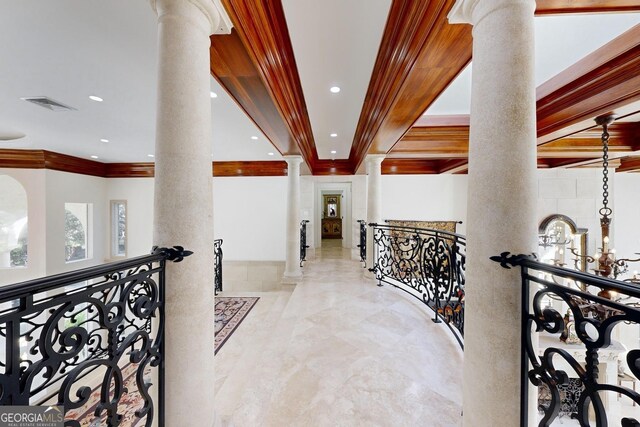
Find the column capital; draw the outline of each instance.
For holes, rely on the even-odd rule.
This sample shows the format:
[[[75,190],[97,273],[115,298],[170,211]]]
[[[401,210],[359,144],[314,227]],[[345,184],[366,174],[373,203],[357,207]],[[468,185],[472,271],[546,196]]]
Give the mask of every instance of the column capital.
[[[303,161],[303,157],[300,155],[287,155],[283,156],[283,158],[287,163],[288,166],[295,166],[300,165]]]
[[[365,158],[365,162],[369,164],[381,164],[384,159],[386,158],[386,154],[367,154]]]
[[[155,11],[159,18],[164,15],[173,14],[188,16],[195,10],[199,10],[208,22],[207,28],[202,28],[210,34],[230,34],[232,26],[230,19],[220,0],[149,0],[152,8]]]
[[[457,0],[448,15],[448,20],[450,24],[467,24],[476,25],[487,15],[495,11],[506,7],[521,6],[527,6],[531,7],[532,15],[535,10],[536,5],[534,0]]]

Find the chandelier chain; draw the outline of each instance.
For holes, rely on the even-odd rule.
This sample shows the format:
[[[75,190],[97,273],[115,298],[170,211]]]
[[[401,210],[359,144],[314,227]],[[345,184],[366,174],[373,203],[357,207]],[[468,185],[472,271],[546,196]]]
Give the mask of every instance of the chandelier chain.
[[[608,207],[608,198],[609,194],[608,189],[609,189],[608,182],[609,181],[608,174],[609,173],[608,168],[609,160],[608,151],[609,149],[608,144],[610,136],[608,132],[608,125],[604,123],[603,128],[602,140],[603,148],[603,202],[603,206],[599,212],[603,217],[607,217],[612,214],[612,209]]]

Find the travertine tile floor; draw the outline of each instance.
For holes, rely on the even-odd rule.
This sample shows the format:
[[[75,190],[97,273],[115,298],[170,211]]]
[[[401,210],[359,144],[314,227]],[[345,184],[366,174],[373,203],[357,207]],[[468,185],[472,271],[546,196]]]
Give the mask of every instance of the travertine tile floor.
[[[304,267],[304,280],[294,287],[276,292],[236,294],[261,296],[260,300],[215,358],[216,366],[215,403],[218,425],[239,427],[268,426],[413,426],[457,426],[461,424],[462,376],[462,352],[445,327],[431,322],[429,311],[403,292],[388,286],[377,288],[373,280],[362,278],[363,269],[358,262],[350,259],[350,252],[338,246],[339,240],[324,245]]]

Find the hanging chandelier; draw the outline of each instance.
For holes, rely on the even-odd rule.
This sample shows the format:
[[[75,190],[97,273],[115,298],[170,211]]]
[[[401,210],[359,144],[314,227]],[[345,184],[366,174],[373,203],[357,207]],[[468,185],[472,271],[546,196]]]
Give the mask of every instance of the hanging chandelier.
[[[640,259],[622,258],[616,259],[615,254],[615,249],[610,248],[610,228],[612,220],[612,209],[608,206],[609,202],[609,184],[608,172],[609,158],[608,153],[610,136],[608,130],[609,126],[614,122],[616,116],[610,115],[595,118],[596,123],[603,128],[601,139],[603,152],[602,159],[603,176],[602,181],[603,206],[599,209],[601,232],[601,239],[602,245],[599,252],[595,256],[583,255],[579,254],[575,249],[571,249],[572,254],[578,259],[583,258],[590,264],[594,262],[596,267],[592,270],[599,276],[616,279],[628,270],[628,263],[640,261]],[[603,296],[609,297],[605,291]]]

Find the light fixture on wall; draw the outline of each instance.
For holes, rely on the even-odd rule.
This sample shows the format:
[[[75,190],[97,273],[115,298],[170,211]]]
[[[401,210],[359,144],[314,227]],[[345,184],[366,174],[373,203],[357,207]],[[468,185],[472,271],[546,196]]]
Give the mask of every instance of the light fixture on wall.
[[[603,150],[602,160],[603,174],[602,183],[603,205],[599,211],[600,215],[601,237],[602,246],[599,251],[595,256],[581,255],[572,249],[572,254],[578,258],[585,258],[588,263],[596,263],[595,273],[599,276],[617,279],[618,276],[626,272],[628,268],[628,263],[640,261],[640,258],[636,259],[622,258],[616,259],[615,254],[615,249],[610,247],[610,228],[612,220],[612,209],[608,206],[609,186],[608,184],[609,180],[608,174],[609,158],[608,153],[610,136],[608,130],[609,126],[614,122],[616,116],[610,115],[596,118],[596,123],[603,128],[601,139]],[[604,297],[611,298],[610,292],[603,290],[599,295]]]

